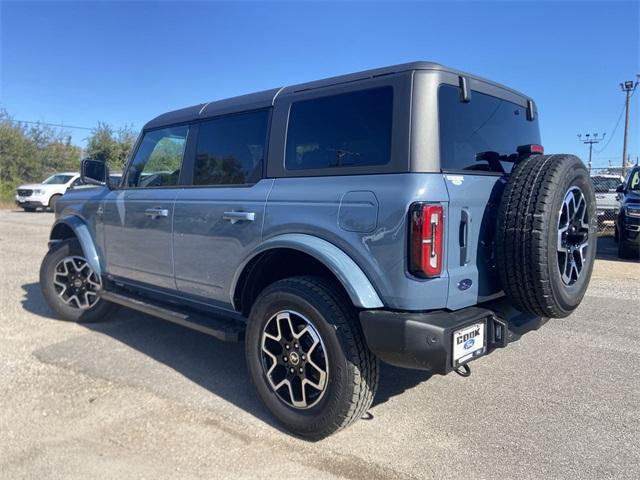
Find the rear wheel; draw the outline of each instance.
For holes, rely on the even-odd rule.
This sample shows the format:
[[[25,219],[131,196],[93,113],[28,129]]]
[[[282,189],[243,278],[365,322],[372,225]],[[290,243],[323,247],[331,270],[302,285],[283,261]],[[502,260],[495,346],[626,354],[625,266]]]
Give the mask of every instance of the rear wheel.
[[[114,311],[117,307],[113,304],[100,299],[98,294],[102,286],[101,278],[96,274],[88,263],[77,240],[66,240],[52,247],[43,260],[40,271],[40,286],[47,304],[61,319],[78,322],[89,322],[98,320]]]
[[[246,342],[247,362],[252,379],[263,402],[280,423],[295,434],[311,439],[320,439],[349,425],[363,415],[371,405],[378,381],[378,360],[367,348],[355,309],[336,284],[319,277],[295,277],[275,282],[261,293],[252,308],[247,327]]]
[[[504,291],[519,310],[541,316],[559,318],[568,316],[580,303],[588,287],[596,252],[597,221],[594,190],[585,166],[577,157],[570,155],[536,155],[522,161],[515,166],[506,185],[498,215],[498,233],[496,243],[496,253],[498,269]]]

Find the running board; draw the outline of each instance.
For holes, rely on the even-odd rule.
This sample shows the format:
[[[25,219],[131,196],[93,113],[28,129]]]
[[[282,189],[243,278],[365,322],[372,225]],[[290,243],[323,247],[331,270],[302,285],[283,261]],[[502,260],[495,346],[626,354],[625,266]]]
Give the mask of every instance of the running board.
[[[244,336],[245,325],[237,320],[220,317],[206,316],[201,313],[190,312],[186,313],[172,308],[168,305],[156,302],[148,298],[102,290],[100,294],[100,298],[150,315],[206,334],[227,342],[237,342],[243,340]]]

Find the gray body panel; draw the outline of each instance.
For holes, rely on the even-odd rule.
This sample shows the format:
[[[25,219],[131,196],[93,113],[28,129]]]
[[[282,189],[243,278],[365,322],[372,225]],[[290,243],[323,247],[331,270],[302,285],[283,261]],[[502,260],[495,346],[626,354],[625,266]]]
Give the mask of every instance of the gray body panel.
[[[323,239],[335,245],[347,254],[361,268],[373,285],[386,307],[411,310],[442,308],[448,292],[448,280],[446,274],[439,278],[431,279],[418,279],[407,274],[407,213],[409,205],[415,201],[447,202],[447,191],[441,174],[393,174],[389,175],[377,175],[293,178],[276,179],[267,206],[263,235],[265,239],[291,232],[307,234]],[[359,208],[372,209],[368,201],[363,208],[358,196],[351,192],[368,192],[377,199],[378,207],[376,228],[372,231],[350,231],[339,226],[346,220],[340,211],[347,208],[355,213]],[[344,196],[354,198],[351,202],[343,201]]]
[[[106,196],[103,206],[104,245],[106,272],[112,275],[165,288],[175,289],[173,265],[172,232],[174,201],[178,192],[178,188],[153,188],[151,189],[130,189],[114,190]],[[167,216],[151,217],[146,211],[153,208],[166,210]]]
[[[177,289],[181,292],[207,298],[217,303],[230,304],[230,288],[234,277],[243,259],[260,244],[262,227],[267,197],[274,181],[265,178],[254,185],[245,187],[191,188],[182,189],[178,195],[174,209],[174,258]],[[253,220],[230,221],[224,218],[226,212],[240,212],[253,213]]]

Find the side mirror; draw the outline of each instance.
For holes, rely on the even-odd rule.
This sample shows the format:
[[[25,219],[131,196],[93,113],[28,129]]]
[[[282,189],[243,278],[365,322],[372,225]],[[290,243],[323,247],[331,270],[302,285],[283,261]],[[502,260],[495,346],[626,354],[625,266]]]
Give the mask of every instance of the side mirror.
[[[615,191],[618,193],[624,193],[624,184],[621,184],[617,186]]]
[[[87,159],[81,161],[81,168],[80,170],[82,182],[86,184],[98,185],[110,187],[108,180],[109,178],[109,169],[105,162]]]

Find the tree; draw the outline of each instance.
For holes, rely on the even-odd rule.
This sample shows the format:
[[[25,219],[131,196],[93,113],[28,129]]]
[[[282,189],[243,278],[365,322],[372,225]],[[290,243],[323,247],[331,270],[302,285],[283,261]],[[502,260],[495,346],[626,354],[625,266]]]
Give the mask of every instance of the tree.
[[[103,122],[99,122],[97,127],[93,130],[91,136],[87,139],[86,157],[107,163],[110,168],[114,170],[119,171],[123,169],[130,151],[136,139],[136,135],[130,126],[126,126],[116,131],[109,125]]]
[[[56,130],[41,124],[36,124],[28,127],[14,120],[4,109],[0,109],[0,199],[8,201],[14,193],[15,187],[21,183],[30,182],[40,182],[52,173],[65,170],[77,171],[79,167],[80,155],[80,148],[71,144],[71,138],[65,131]]]

